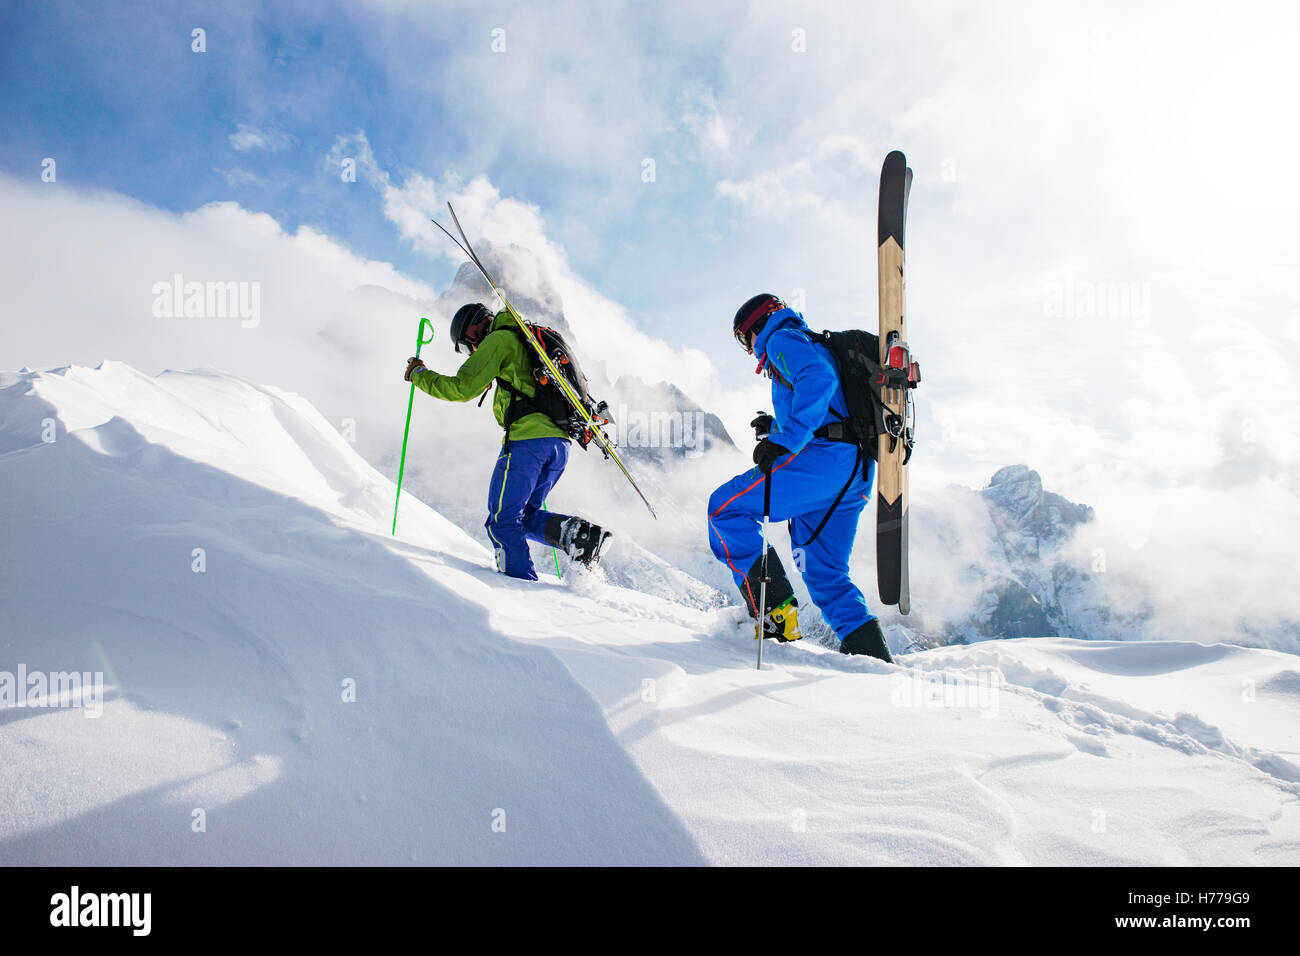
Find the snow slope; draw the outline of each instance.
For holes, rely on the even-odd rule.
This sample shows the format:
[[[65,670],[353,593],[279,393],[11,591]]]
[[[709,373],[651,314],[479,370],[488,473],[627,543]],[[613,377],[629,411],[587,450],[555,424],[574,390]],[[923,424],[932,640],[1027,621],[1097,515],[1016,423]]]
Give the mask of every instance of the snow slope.
[[[813,643],[769,648],[762,672],[738,611],[638,593],[593,574],[527,584],[495,575],[487,548],[411,497],[403,498],[398,537],[388,536],[393,489],[300,397],[211,372],[144,376],[119,363],[0,377],[0,672],[104,671],[108,690],[100,718],[72,707],[0,708],[0,863],[647,863],[1117,864],[1300,863],[1300,657],[1225,645],[1006,641],[908,654],[898,666],[846,658]]]

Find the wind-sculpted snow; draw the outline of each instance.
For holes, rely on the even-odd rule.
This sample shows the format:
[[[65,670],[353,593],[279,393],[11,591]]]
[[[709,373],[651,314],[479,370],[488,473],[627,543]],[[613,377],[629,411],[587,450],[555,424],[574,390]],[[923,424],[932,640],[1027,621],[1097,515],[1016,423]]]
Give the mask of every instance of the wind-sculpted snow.
[[[403,497],[397,537],[388,535],[393,489],[308,403],[293,395],[213,373],[167,373],[154,379],[109,362],[100,368],[0,375],[0,622],[0,858],[0,863],[965,864],[1292,864],[1300,863],[1300,657],[1221,644],[1015,640],[905,654],[896,665],[844,657],[812,641],[770,647],[758,672],[750,622],[679,567],[625,539],[621,564],[530,584],[497,576],[485,545],[412,497]],[[95,717],[83,691],[13,697],[21,674],[96,673],[104,680]]]

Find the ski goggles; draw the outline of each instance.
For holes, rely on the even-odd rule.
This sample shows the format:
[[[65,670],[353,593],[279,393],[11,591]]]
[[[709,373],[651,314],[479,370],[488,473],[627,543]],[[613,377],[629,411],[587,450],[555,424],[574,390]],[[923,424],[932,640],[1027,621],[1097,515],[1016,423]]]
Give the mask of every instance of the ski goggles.
[[[490,316],[467,327],[462,334],[462,338],[454,344],[455,351],[459,354],[461,345],[465,345],[469,352],[472,354],[486,336],[493,318]]]
[[[753,354],[753,346],[749,339],[750,330],[761,320],[785,307],[779,300],[769,300],[759,304],[750,315],[746,317],[734,331],[734,335],[737,341],[748,354]]]

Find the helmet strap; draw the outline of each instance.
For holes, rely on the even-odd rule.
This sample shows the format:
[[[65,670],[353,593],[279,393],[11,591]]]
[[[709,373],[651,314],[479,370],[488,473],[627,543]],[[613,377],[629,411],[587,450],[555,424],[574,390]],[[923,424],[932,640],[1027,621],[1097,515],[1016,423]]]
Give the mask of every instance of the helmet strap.
[[[783,306],[779,300],[773,299],[759,304],[753,311],[740,325],[735,331],[736,338],[744,344],[744,338],[758,322],[780,310]],[[746,345],[752,355],[753,349],[752,345]]]

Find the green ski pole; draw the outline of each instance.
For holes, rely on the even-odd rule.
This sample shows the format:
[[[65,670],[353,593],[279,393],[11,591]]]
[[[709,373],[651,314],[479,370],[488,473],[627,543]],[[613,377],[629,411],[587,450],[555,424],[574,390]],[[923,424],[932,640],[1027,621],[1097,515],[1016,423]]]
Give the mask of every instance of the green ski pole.
[[[553,546],[552,550],[555,563],[557,578],[558,579],[562,580],[561,572],[558,560],[558,554],[557,549]],[[541,507],[544,511],[548,510],[545,502],[543,502]]]
[[[394,507],[393,525],[391,534],[395,536],[397,519],[397,515],[403,477],[410,423],[413,407],[415,385],[412,381],[408,401],[408,409],[402,445],[397,484],[397,494]],[[430,320],[425,317],[421,317],[417,335],[417,346],[415,355],[418,359],[423,344],[431,343],[434,336],[434,329]],[[424,330],[427,325],[429,333],[429,339],[423,339]]]

